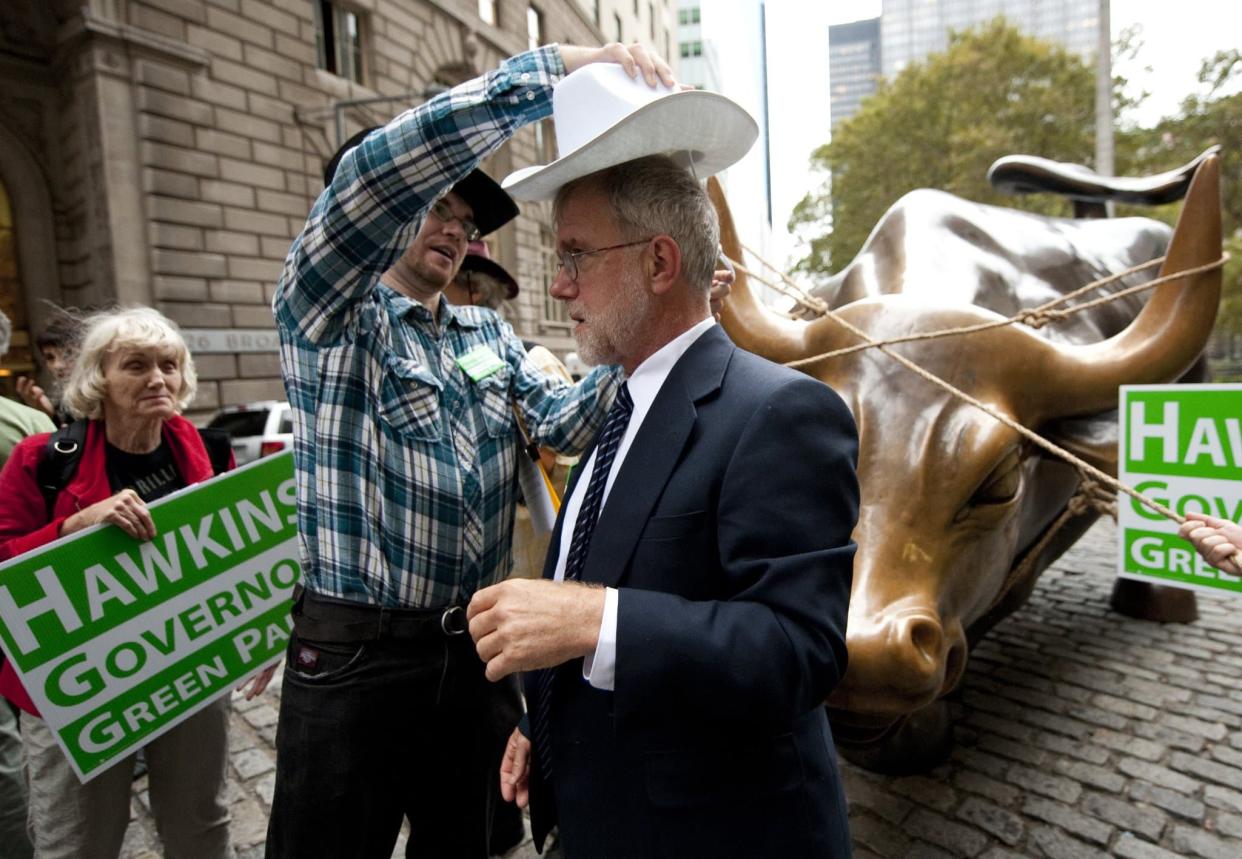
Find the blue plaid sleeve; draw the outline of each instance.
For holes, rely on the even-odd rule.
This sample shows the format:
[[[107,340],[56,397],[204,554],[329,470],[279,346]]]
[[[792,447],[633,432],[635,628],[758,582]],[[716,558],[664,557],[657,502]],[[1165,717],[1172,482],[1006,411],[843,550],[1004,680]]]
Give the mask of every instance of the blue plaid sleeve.
[[[351,321],[350,313],[407,246],[430,205],[522,126],[550,114],[552,86],[565,71],[557,46],[549,46],[505,60],[499,68],[405,112],[372,133],[342,158],[332,182],[316,200],[302,233],[293,241],[273,300],[278,325],[308,342],[326,346],[344,336]]]

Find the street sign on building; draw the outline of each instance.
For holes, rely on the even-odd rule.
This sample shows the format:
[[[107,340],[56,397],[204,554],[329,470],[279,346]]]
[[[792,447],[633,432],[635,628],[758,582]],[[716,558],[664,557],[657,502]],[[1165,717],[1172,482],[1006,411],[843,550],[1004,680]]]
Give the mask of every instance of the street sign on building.
[[[1208,385],[1146,385],[1121,387],[1118,479],[1180,515],[1195,511],[1235,521],[1242,520],[1242,384]],[[1118,495],[1118,575],[1172,586],[1242,593],[1242,578],[1212,568],[1187,542],[1177,536],[1178,524],[1128,496]]]
[[[250,329],[187,329],[182,329],[182,334],[191,353],[195,355],[206,353],[230,353],[275,352],[279,350],[279,336],[275,330]]]
[[[114,526],[95,526],[0,564],[0,639],[33,702],[79,776],[84,782],[236,687],[241,680],[280,658],[289,638],[291,592],[299,578],[292,454],[269,457],[154,502],[149,508],[158,536],[139,543]]]

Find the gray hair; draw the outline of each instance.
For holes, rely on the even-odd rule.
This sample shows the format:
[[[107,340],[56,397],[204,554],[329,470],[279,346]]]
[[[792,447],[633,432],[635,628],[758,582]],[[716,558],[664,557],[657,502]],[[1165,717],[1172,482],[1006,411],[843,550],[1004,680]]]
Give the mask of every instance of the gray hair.
[[[10,345],[12,329],[11,323],[6,314],[0,311],[0,357],[7,353]]]
[[[176,324],[154,309],[146,307],[129,307],[94,313],[85,320],[78,358],[65,385],[62,405],[71,415],[93,419],[102,418],[102,405],[106,395],[105,365],[109,356],[122,348],[156,348],[169,347],[176,352],[182,377],[182,386],[178,394],[178,406],[183,411],[193,399],[197,388],[197,376],[189,350]]]
[[[499,311],[502,303],[507,299],[507,286],[498,279],[484,272],[462,268],[455,277],[455,281],[460,287],[469,291],[477,292],[479,298],[476,303],[480,306]]]
[[[636,241],[651,235],[668,235],[675,240],[681,251],[683,277],[693,287],[705,293],[709,290],[719,248],[719,222],[714,208],[705,190],[691,174],[666,156],[649,156],[621,164],[573,181],[559,189],[554,202],[554,218],[559,221],[564,203],[575,190],[588,183],[599,182],[607,198],[612,215],[626,239]]]

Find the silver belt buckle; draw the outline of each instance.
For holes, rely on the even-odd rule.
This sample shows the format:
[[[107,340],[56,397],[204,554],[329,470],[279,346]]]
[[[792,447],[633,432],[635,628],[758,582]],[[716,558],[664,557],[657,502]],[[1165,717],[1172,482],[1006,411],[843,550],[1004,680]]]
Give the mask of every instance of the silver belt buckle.
[[[463,634],[467,631],[468,626],[465,615],[465,609],[461,606],[451,606],[444,611],[439,622],[443,633],[447,636],[455,636]]]

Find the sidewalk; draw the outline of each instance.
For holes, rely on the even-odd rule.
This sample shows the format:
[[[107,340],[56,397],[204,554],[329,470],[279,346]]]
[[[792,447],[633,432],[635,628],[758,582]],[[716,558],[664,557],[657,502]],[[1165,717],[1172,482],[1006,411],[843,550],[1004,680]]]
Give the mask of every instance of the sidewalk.
[[[882,777],[843,764],[856,859],[960,856],[999,859],[1018,856],[1168,859],[1177,856],[1238,859],[1242,854],[1242,602],[1200,593],[1200,621],[1189,626],[1162,625],[1120,617],[1107,609],[1115,564],[1115,529],[1108,520],[1097,525],[1068,555],[1045,573],[1026,607],[997,627],[973,653],[957,704],[957,748],[949,762],[923,777]],[[240,859],[260,858],[274,780],[274,741],[279,681],[253,703],[235,700],[229,799],[233,814],[233,836]],[[160,853],[142,779],[135,783],[134,816],[122,855],[128,859],[156,859]],[[533,859],[537,855],[529,841],[510,854],[511,859]]]
[[[231,832],[238,859],[261,859],[275,780],[275,735],[282,674],[278,671],[268,689],[256,699],[246,702],[240,695],[234,694],[230,733],[231,762],[227,799],[232,815]],[[122,859],[160,859],[162,852],[150,810],[146,775],[135,781],[131,823],[127,832],[121,855]],[[529,837],[527,841],[506,855],[506,859],[534,859],[538,856]],[[403,830],[393,853],[393,857],[404,857],[406,834]]]

